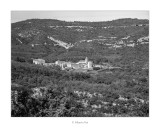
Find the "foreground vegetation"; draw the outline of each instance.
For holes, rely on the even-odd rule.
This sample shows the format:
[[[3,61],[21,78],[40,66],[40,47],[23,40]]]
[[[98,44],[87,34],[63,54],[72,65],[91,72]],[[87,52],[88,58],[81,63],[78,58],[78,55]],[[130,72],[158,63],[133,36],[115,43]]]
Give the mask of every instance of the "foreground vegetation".
[[[76,73],[63,71],[58,67],[44,67],[39,65],[35,65],[27,63],[23,63],[12,61],[12,106],[11,115],[14,117],[20,117],[18,116],[27,117],[52,117],[91,117],[124,116],[137,116],[144,117],[149,116],[149,90],[148,69],[144,69],[135,67],[129,67],[126,69],[112,71],[112,74],[101,73],[97,75],[93,75],[82,73]]]

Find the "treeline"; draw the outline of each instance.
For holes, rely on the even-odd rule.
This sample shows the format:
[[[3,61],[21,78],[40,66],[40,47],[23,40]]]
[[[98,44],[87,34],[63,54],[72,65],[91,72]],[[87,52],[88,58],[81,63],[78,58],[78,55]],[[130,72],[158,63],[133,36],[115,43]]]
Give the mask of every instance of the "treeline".
[[[38,27],[51,26],[57,25],[58,26],[73,26],[71,25],[76,26],[91,26],[95,27],[102,26],[100,27],[107,26],[119,26],[137,24],[149,24],[149,20],[143,20],[127,18],[125,18],[123,19],[114,20],[110,21],[94,22],[82,22],[78,21],[70,22],[63,21],[52,19],[31,19],[27,20],[14,23],[12,23],[12,29],[16,27],[20,27],[19,26],[23,28],[32,27],[34,26],[38,28]],[[31,24],[28,24],[28,22],[31,22]]]

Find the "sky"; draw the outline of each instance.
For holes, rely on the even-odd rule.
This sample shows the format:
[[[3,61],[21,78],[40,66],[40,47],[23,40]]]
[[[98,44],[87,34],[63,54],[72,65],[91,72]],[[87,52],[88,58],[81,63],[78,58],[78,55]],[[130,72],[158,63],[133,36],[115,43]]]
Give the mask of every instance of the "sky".
[[[43,19],[54,19],[68,21],[103,21],[108,21],[123,18],[132,18],[145,19],[149,19],[149,11],[141,11],[137,10],[131,11],[126,10],[124,11],[120,10],[122,11],[115,10],[115,11],[107,10],[103,11],[79,11],[71,10],[73,11],[66,10],[68,11],[11,11],[11,21],[12,23],[28,19],[36,19],[34,18]]]

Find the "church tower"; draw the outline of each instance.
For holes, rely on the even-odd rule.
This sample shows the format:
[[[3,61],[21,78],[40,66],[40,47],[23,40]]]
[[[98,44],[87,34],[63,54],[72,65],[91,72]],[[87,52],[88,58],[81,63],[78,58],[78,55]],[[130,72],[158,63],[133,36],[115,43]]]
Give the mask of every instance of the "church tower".
[[[85,58],[85,63],[88,64],[88,57]]]

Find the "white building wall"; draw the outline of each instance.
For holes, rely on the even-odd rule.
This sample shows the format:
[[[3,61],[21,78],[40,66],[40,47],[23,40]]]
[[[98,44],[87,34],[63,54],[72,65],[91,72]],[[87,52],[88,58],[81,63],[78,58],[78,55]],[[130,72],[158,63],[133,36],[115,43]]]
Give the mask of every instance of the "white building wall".
[[[90,60],[88,63],[88,67],[89,69],[93,68],[93,64]]]

